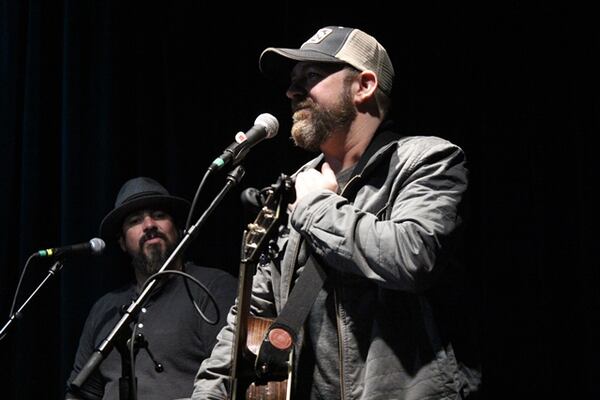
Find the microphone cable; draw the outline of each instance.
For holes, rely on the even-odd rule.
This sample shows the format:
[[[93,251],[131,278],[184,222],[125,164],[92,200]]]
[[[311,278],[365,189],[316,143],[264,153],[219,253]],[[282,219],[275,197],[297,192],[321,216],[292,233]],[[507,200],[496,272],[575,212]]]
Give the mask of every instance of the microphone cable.
[[[173,274],[182,276],[187,279],[185,282],[187,285],[187,280],[191,280],[205,292],[214,306],[216,316],[214,320],[208,319],[200,309],[188,288],[188,294],[192,301],[197,312],[203,320],[207,323],[211,325],[217,324],[220,319],[220,312],[218,306],[218,304],[209,289],[197,279],[191,275],[185,272],[177,270],[164,270],[156,273],[147,278],[147,279],[140,290],[142,293],[151,281],[155,280],[159,277],[169,274]]]
[[[208,177],[212,173],[212,169],[209,168],[205,173],[197,189],[190,207],[183,232],[186,234],[191,224],[192,217],[202,189]]]

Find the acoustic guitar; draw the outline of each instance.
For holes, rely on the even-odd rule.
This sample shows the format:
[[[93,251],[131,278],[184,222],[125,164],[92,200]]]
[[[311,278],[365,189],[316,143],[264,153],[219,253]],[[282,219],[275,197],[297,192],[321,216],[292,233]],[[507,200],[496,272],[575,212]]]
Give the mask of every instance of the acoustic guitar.
[[[256,267],[261,256],[269,256],[269,240],[274,236],[283,216],[293,190],[293,184],[290,178],[282,174],[276,183],[267,189],[262,207],[254,222],[249,224],[243,235],[238,288],[237,313],[234,334],[232,361],[230,380],[231,386],[229,391],[231,400],[289,400],[291,395],[293,351],[290,349],[284,371],[279,365],[275,368],[258,367],[255,365],[259,351],[273,320],[249,315],[252,281],[256,271]]]

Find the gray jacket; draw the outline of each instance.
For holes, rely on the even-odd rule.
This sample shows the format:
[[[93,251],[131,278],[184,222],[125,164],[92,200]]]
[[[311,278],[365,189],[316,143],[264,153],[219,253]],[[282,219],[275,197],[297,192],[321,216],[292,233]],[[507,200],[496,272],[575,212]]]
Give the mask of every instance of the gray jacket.
[[[335,293],[336,323],[338,327],[340,380],[343,399],[458,399],[476,390],[480,382],[479,370],[460,358],[453,337],[465,338],[460,331],[464,327],[454,285],[460,273],[451,262],[455,234],[460,224],[459,207],[468,184],[464,153],[458,146],[437,137],[415,136],[398,138],[380,147],[350,180],[340,195],[326,190],[315,191],[299,201],[289,219],[289,235],[281,234],[278,241],[282,257],[259,267],[253,283],[252,314],[274,318],[286,302],[295,278],[296,259],[302,242],[307,244],[324,266]],[[203,362],[196,379],[193,399],[224,399],[227,386],[235,309],[228,315],[228,326],[221,331],[211,357]],[[316,167],[322,160],[321,155],[300,169]]]

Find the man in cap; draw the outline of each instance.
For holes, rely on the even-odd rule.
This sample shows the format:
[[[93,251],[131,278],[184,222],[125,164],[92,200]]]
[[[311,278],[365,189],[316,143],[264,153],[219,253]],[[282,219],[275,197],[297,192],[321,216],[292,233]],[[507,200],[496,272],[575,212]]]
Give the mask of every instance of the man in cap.
[[[225,317],[237,294],[236,278],[221,270],[184,263],[179,255],[167,269],[178,271],[194,278],[188,280],[179,274],[169,273],[160,276],[153,290],[144,303],[131,328],[136,337],[138,352],[133,364],[133,371],[137,380],[137,398],[147,400],[154,399],[159,400],[188,397],[192,389],[195,374],[202,360],[209,356],[216,341],[216,335],[225,323]],[[137,177],[126,182],[118,193],[114,209],[105,216],[100,227],[100,235],[108,242],[116,242],[130,256],[135,279],[131,284],[105,295],[94,304],[84,326],[71,375],[67,387],[66,399],[121,399],[119,380],[122,376],[130,376],[130,371],[123,371],[122,367],[130,361],[127,354],[120,354],[119,345],[105,358],[80,388],[71,387],[71,383],[97,348],[122,317],[121,310],[128,307],[140,293],[148,278],[159,271],[178,244],[190,206],[188,201],[172,195],[157,181],[146,177]]]
[[[474,398],[480,385],[480,371],[469,350],[470,338],[465,330],[469,316],[461,305],[464,290],[461,265],[454,263],[453,251],[461,223],[461,208],[467,187],[467,172],[463,150],[448,141],[434,136],[402,136],[397,134],[389,115],[394,70],[385,48],[373,37],[358,29],[329,26],[321,29],[298,49],[268,48],[261,53],[259,64],[262,72],[273,77],[285,71],[290,81],[286,94],[291,102],[293,115],[292,138],[299,147],[321,153],[295,173],[296,200],[290,207],[288,227],[278,239],[279,254],[260,264],[253,282],[251,312],[262,317],[275,317],[291,308],[304,274],[316,269],[323,272],[324,278],[299,334],[284,321],[266,335],[262,348],[286,350],[286,332],[293,341],[294,368],[292,399],[451,399]],[[196,380],[192,399],[224,399],[233,388],[230,382],[234,308],[210,358],[203,362]],[[276,358],[259,359],[258,375],[273,368],[268,362]]]

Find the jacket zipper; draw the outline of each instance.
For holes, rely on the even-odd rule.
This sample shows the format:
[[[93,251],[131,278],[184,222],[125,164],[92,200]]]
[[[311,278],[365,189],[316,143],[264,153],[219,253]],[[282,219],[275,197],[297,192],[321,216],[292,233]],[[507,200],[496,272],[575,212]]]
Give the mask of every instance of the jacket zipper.
[[[342,331],[342,325],[340,313],[340,305],[338,301],[337,289],[334,285],[333,289],[335,309],[336,309],[336,317],[337,331],[338,341],[339,365],[340,391],[340,400],[346,399],[345,392],[344,369],[344,356],[342,342],[343,344]]]
[[[360,179],[361,177],[360,173],[359,175],[352,176],[350,179],[346,184],[339,194],[340,196],[345,197],[344,195],[346,191],[347,188],[355,181]]]

